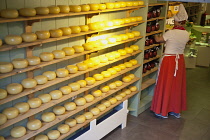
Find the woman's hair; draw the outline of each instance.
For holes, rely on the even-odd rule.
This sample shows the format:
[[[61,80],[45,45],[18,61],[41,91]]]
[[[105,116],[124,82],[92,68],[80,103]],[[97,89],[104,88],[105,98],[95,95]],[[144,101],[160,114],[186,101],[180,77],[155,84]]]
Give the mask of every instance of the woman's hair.
[[[182,20],[184,21],[178,21],[179,24],[184,25],[185,25],[186,21],[187,20]]]

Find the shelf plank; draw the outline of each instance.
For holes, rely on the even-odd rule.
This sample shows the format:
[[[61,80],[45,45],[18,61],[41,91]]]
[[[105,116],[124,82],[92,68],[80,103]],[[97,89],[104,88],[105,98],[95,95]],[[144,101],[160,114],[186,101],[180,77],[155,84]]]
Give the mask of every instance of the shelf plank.
[[[83,106],[77,106],[77,109],[72,111],[67,111],[65,114],[61,115],[55,117],[57,118],[53,121],[48,123],[42,123],[42,127],[39,129],[35,131],[33,131],[27,130],[27,131],[26,135],[23,136],[19,138],[10,138],[12,137],[8,138],[11,140],[15,139],[13,140],[20,140],[32,138],[34,136],[35,136],[40,133],[46,130],[60,122],[81,111],[85,109],[83,108],[87,108],[92,105],[100,101],[109,96],[126,87],[139,80],[141,78],[134,78],[131,82],[127,83],[123,83],[123,85],[118,88],[117,88],[113,90],[111,90],[106,94],[100,97],[93,99],[95,100],[89,103],[87,103]],[[139,92],[137,91],[127,96],[128,97],[129,97]],[[101,114],[97,115],[100,116],[100,115]],[[121,102],[123,101],[122,99]],[[125,97],[124,99],[126,99]]]
[[[154,45],[146,46],[145,45],[144,50],[147,50],[157,46],[160,46],[162,44],[152,44]]]
[[[158,19],[159,20],[165,19],[165,17],[159,17],[155,18],[152,18],[148,20],[147,21],[147,22],[154,21]]]
[[[158,70],[158,67],[155,67],[150,70],[147,70],[147,72],[142,74],[142,77],[144,77]]]
[[[156,80],[154,79],[148,79],[147,81],[143,82],[141,86],[141,90],[143,90],[152,85],[156,83]]]
[[[153,31],[149,33],[146,33],[146,36],[149,36],[155,34],[162,33],[163,31],[164,30],[160,30],[156,31]]]
[[[127,58],[135,55],[141,52],[141,50],[137,51],[132,53],[133,54],[128,54],[117,59],[110,61],[106,63],[104,63],[98,64],[100,65],[92,68],[87,69],[89,70],[84,71],[80,71],[74,74],[70,74],[66,77],[62,78],[56,78],[55,80],[49,81],[45,84],[43,85],[39,85],[31,89],[26,89],[22,92],[18,94],[14,95],[9,95],[5,98],[0,100],[0,105],[11,101],[19,98],[33,93],[37,91],[39,91],[43,89],[51,86],[65,81],[78,76],[94,70],[105,66],[113,63]]]
[[[165,3],[151,3],[147,5],[150,7],[153,6],[163,6],[167,4]]]
[[[71,92],[71,93],[67,95],[63,95],[63,97],[59,99],[55,100],[51,100],[50,102],[43,104],[39,107],[34,109],[30,109],[27,113],[21,114],[15,118],[13,119],[8,120],[5,124],[1,125],[0,126],[0,130],[5,128],[16,123],[33,115],[42,111],[55,105],[56,104],[60,103],[68,99],[78,95],[81,93],[82,93],[91,89],[94,87],[98,86],[112,79],[117,77],[141,66],[141,65],[137,64],[139,65],[136,65],[130,68],[126,68],[126,69],[121,71],[114,75],[108,78],[103,78],[105,79],[101,81],[97,81],[94,85],[88,86],[85,87],[80,89],[80,90],[73,92]]]
[[[154,60],[160,58],[160,56],[158,55],[155,57],[151,58],[147,60],[144,60],[143,63],[144,64]]]
[[[3,74],[0,74],[0,79],[1,79],[14,75],[25,72],[37,69],[42,68],[45,66],[46,66],[60,62],[71,59],[77,57],[90,53],[98,51],[111,47],[121,44],[129,42],[140,39],[141,38],[143,38],[143,36],[138,36],[140,37],[137,37],[123,41],[118,42],[111,44],[105,45],[107,46],[96,48],[94,49],[89,51],[85,51],[81,53],[75,53],[75,54],[71,56],[67,56],[61,59],[55,59],[49,62],[41,62],[40,64],[33,66],[28,66],[27,68],[21,69],[15,69],[11,72]]]

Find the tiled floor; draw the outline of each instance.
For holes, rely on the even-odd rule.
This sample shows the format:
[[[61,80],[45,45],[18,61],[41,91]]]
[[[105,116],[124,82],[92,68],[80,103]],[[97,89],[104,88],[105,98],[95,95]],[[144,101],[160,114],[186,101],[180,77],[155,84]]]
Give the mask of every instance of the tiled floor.
[[[210,140],[210,68],[196,67],[198,68],[187,70],[187,96],[188,110],[183,112],[182,113],[182,119],[177,119],[171,116],[167,119],[161,119],[155,118],[149,109],[144,112],[137,117],[129,115],[128,116],[127,128],[122,129],[119,127],[114,130],[109,134],[101,140]]]

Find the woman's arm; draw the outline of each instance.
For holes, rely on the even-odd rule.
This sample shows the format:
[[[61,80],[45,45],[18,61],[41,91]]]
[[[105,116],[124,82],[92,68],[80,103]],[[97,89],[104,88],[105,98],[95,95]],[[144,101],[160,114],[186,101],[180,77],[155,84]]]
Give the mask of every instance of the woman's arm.
[[[155,35],[154,38],[156,42],[161,42],[161,43],[165,42],[164,38],[162,37],[164,36]]]

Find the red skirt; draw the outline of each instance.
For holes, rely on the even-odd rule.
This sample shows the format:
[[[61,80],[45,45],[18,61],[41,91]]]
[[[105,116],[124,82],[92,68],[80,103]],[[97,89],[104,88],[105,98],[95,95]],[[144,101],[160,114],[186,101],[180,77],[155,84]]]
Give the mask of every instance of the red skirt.
[[[152,102],[151,109],[154,112],[163,116],[167,116],[169,112],[172,112],[179,113],[184,110],[186,110],[186,73],[184,57],[181,53],[178,60],[177,55],[168,56],[164,56],[161,63],[159,71],[158,78],[156,85]],[[177,63],[176,61],[177,58]]]

